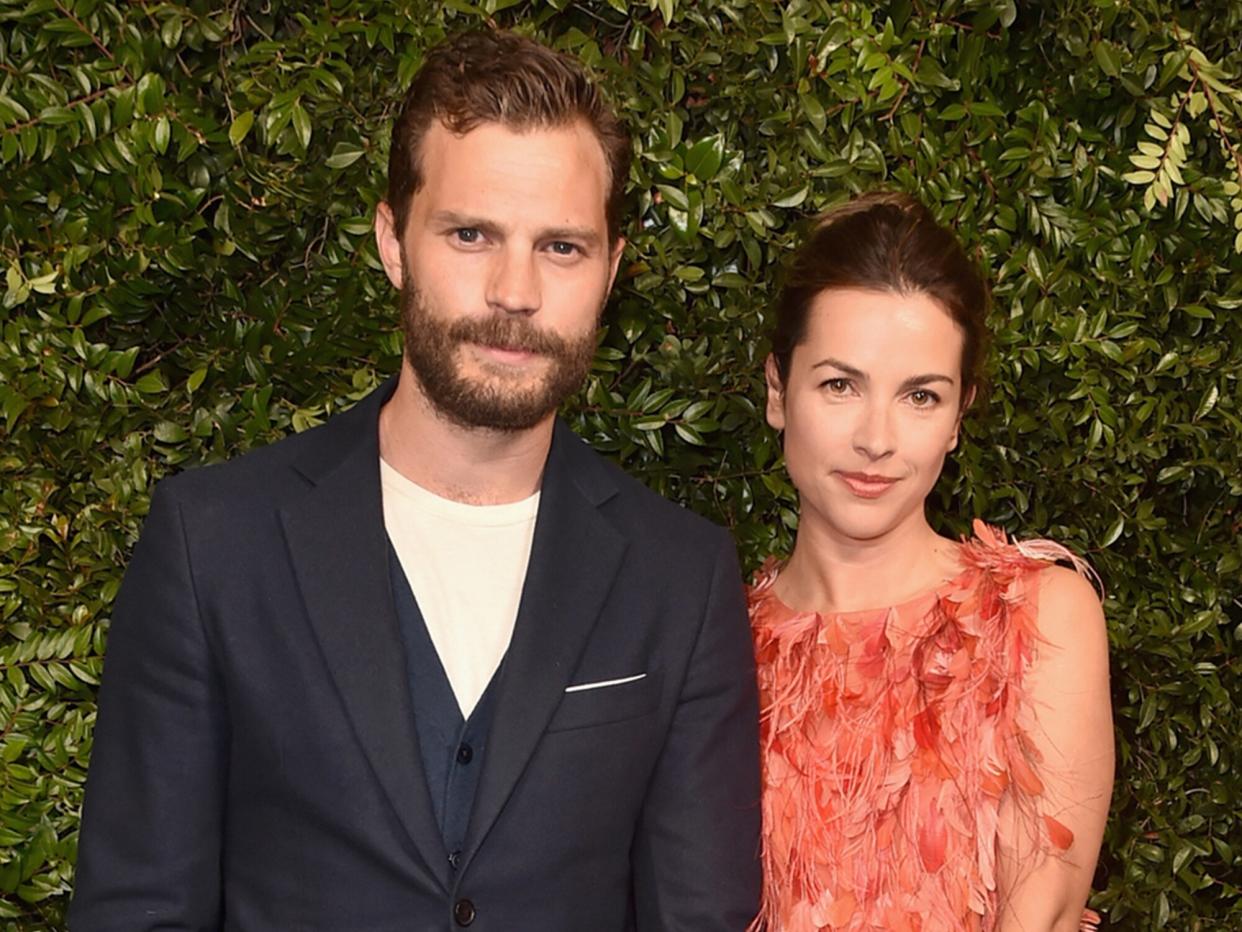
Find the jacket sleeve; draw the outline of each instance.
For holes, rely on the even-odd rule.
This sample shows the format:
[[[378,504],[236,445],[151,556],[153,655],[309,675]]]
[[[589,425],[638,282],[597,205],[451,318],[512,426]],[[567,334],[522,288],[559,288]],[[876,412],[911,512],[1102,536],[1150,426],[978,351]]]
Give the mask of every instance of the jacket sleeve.
[[[182,512],[165,482],[155,490],[149,514],[115,604],[108,640],[88,777],[69,927],[74,932],[213,929],[219,925],[221,821],[227,757],[227,719],[222,690],[199,613]]]
[[[650,785],[634,847],[636,919],[638,932],[743,932],[758,912],[761,883],[760,842],[758,707],[754,660],[743,587],[732,542],[723,533],[704,613],[669,732]]]

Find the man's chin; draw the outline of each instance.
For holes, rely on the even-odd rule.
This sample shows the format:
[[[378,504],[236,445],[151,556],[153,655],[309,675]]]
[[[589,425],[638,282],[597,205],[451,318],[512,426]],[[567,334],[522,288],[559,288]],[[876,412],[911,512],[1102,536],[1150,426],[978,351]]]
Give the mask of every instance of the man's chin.
[[[469,430],[499,433],[516,433],[532,429],[554,414],[556,409],[543,406],[523,408],[515,405],[470,404],[456,404],[452,406],[435,404],[440,415],[458,426]]]
[[[438,398],[429,392],[429,399],[441,415],[461,427],[506,432],[515,432],[533,428],[555,412],[558,403],[547,397],[542,378],[533,377],[513,377],[512,372],[498,377],[461,379],[453,391]]]

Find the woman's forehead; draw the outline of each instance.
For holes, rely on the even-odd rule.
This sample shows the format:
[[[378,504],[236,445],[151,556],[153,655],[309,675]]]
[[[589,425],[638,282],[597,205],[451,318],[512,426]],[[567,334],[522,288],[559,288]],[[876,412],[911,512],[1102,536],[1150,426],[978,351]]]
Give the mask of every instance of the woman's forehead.
[[[832,289],[819,293],[812,303],[803,344],[810,351],[831,352],[834,357],[853,356],[859,362],[868,361],[885,369],[900,368],[933,362],[954,366],[959,365],[964,342],[963,330],[938,301],[924,292],[904,293],[855,289]]]

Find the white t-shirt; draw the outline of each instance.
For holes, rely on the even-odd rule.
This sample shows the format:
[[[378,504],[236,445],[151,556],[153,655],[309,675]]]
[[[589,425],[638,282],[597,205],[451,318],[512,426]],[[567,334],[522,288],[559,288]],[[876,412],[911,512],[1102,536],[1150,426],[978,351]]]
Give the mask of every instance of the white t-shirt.
[[[463,715],[468,717],[490,681],[506,651],[511,638],[528,565],[540,493],[514,503],[483,506],[464,504],[437,496],[408,479],[381,459],[382,496],[385,525]]]

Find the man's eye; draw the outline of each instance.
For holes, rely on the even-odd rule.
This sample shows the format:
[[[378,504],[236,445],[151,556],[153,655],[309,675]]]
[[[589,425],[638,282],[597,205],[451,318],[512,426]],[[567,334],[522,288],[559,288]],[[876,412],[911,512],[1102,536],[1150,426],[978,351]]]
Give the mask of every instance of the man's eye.
[[[578,253],[579,249],[576,244],[564,241],[556,241],[550,244],[550,248],[553,253],[559,256],[572,256]]]
[[[475,228],[460,228],[454,231],[455,236],[459,242],[467,244],[473,244],[481,241],[481,234],[479,230]]]

